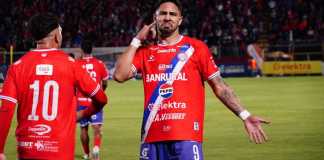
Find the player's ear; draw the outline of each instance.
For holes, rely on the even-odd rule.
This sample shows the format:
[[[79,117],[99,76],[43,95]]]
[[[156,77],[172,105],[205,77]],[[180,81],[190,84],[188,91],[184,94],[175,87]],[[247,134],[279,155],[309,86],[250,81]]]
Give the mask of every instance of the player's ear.
[[[155,21],[156,23],[157,19],[157,16],[154,12],[153,17],[153,23]]]
[[[54,39],[55,43],[59,44],[59,33],[58,29],[55,30]]]
[[[54,41],[55,39],[55,41],[59,46],[60,48],[62,41],[62,32],[60,27],[56,29],[55,34]]]
[[[181,15],[179,22],[178,21],[178,26],[180,26],[182,24],[183,18]]]

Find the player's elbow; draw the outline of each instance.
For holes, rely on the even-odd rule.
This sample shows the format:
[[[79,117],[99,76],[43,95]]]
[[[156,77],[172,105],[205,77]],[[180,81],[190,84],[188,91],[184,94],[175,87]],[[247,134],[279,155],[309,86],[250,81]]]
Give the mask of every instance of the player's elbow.
[[[105,93],[101,90],[101,91],[98,92],[94,98],[93,96],[93,102],[95,107],[100,110],[101,109],[108,103],[108,98]]]
[[[105,94],[102,98],[100,98],[98,102],[102,108],[108,103],[108,98]]]
[[[120,73],[115,72],[113,75],[113,79],[119,83],[122,83],[128,80],[129,78],[126,76]]]

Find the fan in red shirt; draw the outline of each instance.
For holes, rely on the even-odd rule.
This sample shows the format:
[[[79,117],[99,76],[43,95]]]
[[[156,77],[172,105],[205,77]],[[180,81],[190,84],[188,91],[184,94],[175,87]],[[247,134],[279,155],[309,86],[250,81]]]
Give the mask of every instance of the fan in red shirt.
[[[17,113],[17,117],[18,125],[16,129],[16,135],[18,155],[18,159],[35,159],[60,160],[74,159],[75,131],[75,122],[83,117],[88,117],[94,113],[102,109],[107,102],[107,98],[99,84],[92,80],[85,70],[75,63],[74,59],[70,57],[65,53],[57,48],[60,47],[62,40],[61,28],[56,17],[52,14],[44,13],[33,16],[29,22],[29,29],[37,44],[37,49],[29,51],[20,59],[10,66],[9,70],[4,83],[3,90],[0,96],[2,103],[0,110],[0,119],[1,123],[0,130],[0,160],[5,159],[4,152],[4,146],[16,105],[18,106]],[[89,107],[87,110],[76,113],[76,89],[77,89],[92,98],[95,107]]]
[[[105,90],[107,86],[108,75],[108,71],[104,63],[100,60],[96,58],[91,55],[92,49],[92,41],[85,36],[81,44],[81,48],[82,50],[81,54],[81,58],[76,61],[82,68],[86,69],[91,78],[97,82],[102,86],[103,90]],[[89,159],[89,140],[88,127],[90,123],[92,127],[94,132],[94,137],[92,153],[92,158],[95,160],[99,160],[99,154],[101,143],[102,135],[101,130],[103,122],[103,110],[102,110],[88,118],[84,118],[79,121],[81,129],[80,137],[82,144],[84,153],[83,158],[85,159]],[[77,92],[78,102],[78,110],[83,110],[92,105],[90,98],[85,95],[81,92]]]

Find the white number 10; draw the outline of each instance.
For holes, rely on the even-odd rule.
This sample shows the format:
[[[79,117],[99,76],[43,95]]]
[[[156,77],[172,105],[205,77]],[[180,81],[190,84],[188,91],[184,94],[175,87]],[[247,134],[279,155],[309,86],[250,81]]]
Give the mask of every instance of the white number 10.
[[[42,115],[45,120],[50,121],[54,120],[57,116],[58,108],[58,100],[59,86],[57,82],[52,80],[48,81],[44,84],[43,98],[42,111]],[[39,120],[39,116],[37,114],[36,116],[37,105],[38,107],[39,93],[40,88],[39,84],[39,80],[35,80],[33,84],[30,85],[30,89],[33,89],[33,99],[32,110],[31,114],[28,115],[28,120],[32,120],[36,121]],[[52,86],[52,102],[51,109],[52,107],[51,114],[50,116],[48,112],[49,104],[48,106],[49,100],[50,89]]]

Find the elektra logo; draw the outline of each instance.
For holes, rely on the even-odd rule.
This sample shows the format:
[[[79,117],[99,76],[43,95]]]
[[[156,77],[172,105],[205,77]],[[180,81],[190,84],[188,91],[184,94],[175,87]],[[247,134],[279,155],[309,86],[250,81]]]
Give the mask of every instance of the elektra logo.
[[[43,135],[50,132],[51,131],[51,127],[47,125],[41,124],[39,124],[32,127],[28,127],[30,128],[28,130],[38,135]]]
[[[173,90],[174,90],[172,86],[168,84],[164,84],[160,86],[159,90],[159,94],[164,98],[170,98],[172,96],[173,92]]]

